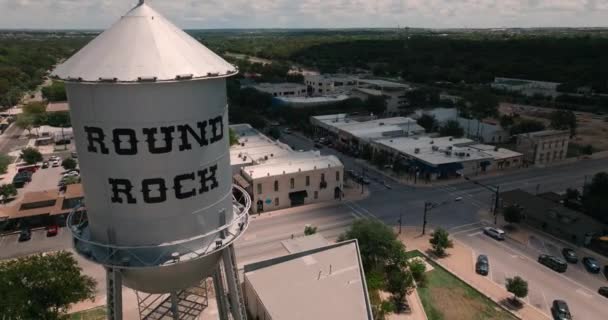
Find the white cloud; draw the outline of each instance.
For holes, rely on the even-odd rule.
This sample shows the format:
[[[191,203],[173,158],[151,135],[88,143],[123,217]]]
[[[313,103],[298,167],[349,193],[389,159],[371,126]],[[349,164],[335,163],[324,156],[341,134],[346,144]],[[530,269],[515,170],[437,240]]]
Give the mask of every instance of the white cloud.
[[[148,0],[148,2],[180,26],[186,28],[229,28],[252,27],[263,28],[280,27],[307,28],[322,27],[395,27],[399,25],[417,27],[520,27],[543,26],[607,26],[608,0],[203,0]],[[122,14],[135,4],[137,0],[122,1],[112,0],[0,0],[0,28],[106,28]]]

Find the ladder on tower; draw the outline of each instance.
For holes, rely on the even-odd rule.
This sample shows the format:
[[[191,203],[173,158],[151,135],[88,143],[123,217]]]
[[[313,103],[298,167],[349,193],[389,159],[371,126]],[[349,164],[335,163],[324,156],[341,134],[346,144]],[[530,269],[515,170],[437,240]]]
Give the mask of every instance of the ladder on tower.
[[[224,265],[227,277],[228,282],[229,290],[231,294],[231,299],[232,315],[235,320],[246,320],[247,316],[245,306],[245,304],[242,292],[238,274],[238,267],[236,262],[236,258],[235,254],[234,245],[230,245],[229,247],[224,250]]]

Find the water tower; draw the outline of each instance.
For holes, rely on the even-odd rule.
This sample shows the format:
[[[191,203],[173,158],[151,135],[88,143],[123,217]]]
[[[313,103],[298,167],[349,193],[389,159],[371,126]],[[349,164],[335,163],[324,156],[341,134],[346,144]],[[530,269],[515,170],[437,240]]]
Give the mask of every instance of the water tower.
[[[235,68],[164,18],[141,0],[138,5],[53,72],[54,77],[65,81],[86,198],[86,210],[77,210],[68,218],[76,251],[91,261],[103,265],[107,271],[109,319],[122,319],[122,285],[149,294],[166,294],[172,319],[181,319],[179,305],[181,292],[213,276],[221,318],[246,319],[238,278],[233,243],[247,229],[250,200],[244,189],[233,186],[229,155],[229,134],[225,78],[238,73]]]

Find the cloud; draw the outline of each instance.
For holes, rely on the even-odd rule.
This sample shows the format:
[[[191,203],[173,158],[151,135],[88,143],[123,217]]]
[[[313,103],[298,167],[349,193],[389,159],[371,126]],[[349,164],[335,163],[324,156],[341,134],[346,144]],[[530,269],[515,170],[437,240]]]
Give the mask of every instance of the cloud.
[[[270,28],[389,27],[403,26],[440,28],[449,27],[524,27],[547,26],[607,26],[608,0],[204,0],[147,0],[152,6],[183,28]],[[135,4],[137,0],[122,1],[110,0],[0,0],[0,28],[106,28],[122,14]]]

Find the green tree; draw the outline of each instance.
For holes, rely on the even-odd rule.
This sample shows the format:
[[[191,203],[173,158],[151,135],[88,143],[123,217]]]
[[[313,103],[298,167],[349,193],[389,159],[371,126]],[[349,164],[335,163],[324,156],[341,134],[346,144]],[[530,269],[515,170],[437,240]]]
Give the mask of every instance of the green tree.
[[[395,233],[387,226],[383,223],[378,221],[361,219],[363,220],[356,220],[350,228],[343,234],[339,236],[339,241],[357,239],[359,244],[363,263],[365,270],[375,270],[377,266],[395,265],[401,267],[405,266],[407,260],[405,254],[405,247],[402,242],[397,239]]]
[[[3,202],[5,204],[6,200],[17,195],[18,193],[17,188],[12,184],[4,184],[0,186],[0,196],[2,196]]]
[[[51,85],[43,87],[41,91],[44,98],[52,102],[62,101],[66,101],[67,100],[67,96],[65,86],[63,82],[53,81]]]
[[[500,118],[500,125],[503,129],[508,130],[512,127],[515,123],[514,117],[507,115],[502,115]]]
[[[304,229],[304,233],[306,237],[307,236],[313,235],[317,233],[317,227],[309,225],[306,225]]]
[[[579,200],[580,196],[580,193],[578,189],[567,188],[566,193],[566,199],[569,200]]]
[[[387,105],[386,97],[382,96],[369,96],[365,102],[365,109],[369,112],[374,114],[375,115],[380,115],[384,113],[386,111]]]
[[[82,274],[81,269],[71,253],[63,251],[57,253],[42,255],[33,255],[22,258],[0,262],[0,298],[3,308],[2,315],[8,319],[30,319],[53,320],[62,319],[67,312],[70,305],[87,299],[94,300],[96,283],[91,277]]]
[[[43,160],[42,154],[35,148],[34,148],[29,147],[22,150],[21,155],[22,159],[28,164],[30,165],[34,164]]]
[[[608,173],[604,172],[600,172],[594,176],[591,182],[585,185],[582,198],[583,206],[586,213],[605,223],[608,223],[608,197],[605,195],[608,195]]]
[[[558,130],[570,130],[571,136],[572,137],[576,136],[577,122],[576,115],[572,111],[564,110],[559,110],[551,113],[551,128]]]
[[[426,280],[426,264],[420,259],[414,259],[409,262],[409,268],[412,274],[412,275],[419,286],[425,286]]]
[[[3,174],[7,172],[8,167],[12,161],[11,157],[5,154],[0,154],[0,174]]]
[[[506,281],[505,285],[508,292],[512,293],[514,295],[513,299],[515,302],[519,298],[525,298],[528,294],[528,284],[525,280],[518,276],[513,277],[515,278],[507,278]]]
[[[22,114],[18,116],[17,117],[15,124],[18,127],[22,129],[27,130],[29,135],[31,135],[31,131],[34,127],[35,121],[35,116],[27,114]]]
[[[236,132],[231,128],[229,130],[229,136],[230,146],[236,145],[239,144],[239,138]]]
[[[424,128],[427,133],[435,132],[437,129],[438,124],[437,121],[434,116],[426,114],[424,114],[417,120],[417,124]]]
[[[439,132],[441,137],[450,136],[458,138],[462,137],[464,134],[464,130],[457,121],[453,120],[449,120],[440,128]]]
[[[453,243],[451,239],[449,239],[449,234],[445,229],[439,228],[432,233],[429,241],[432,246],[434,253],[439,257],[445,256],[446,252],[445,252],[447,248],[453,248]]]
[[[491,91],[483,89],[474,91],[465,95],[465,98],[468,102],[468,113],[474,118],[478,120],[477,136],[479,136],[480,124],[483,119],[490,117],[496,117],[498,113],[499,100]]]
[[[392,295],[398,311],[402,309],[403,301],[407,293],[414,287],[414,283],[412,273],[406,271],[398,268],[390,268],[387,277],[387,289]]]
[[[64,169],[68,170],[72,170],[76,168],[77,166],[77,161],[71,158],[67,158],[63,160],[61,164]]]
[[[80,182],[80,178],[75,176],[70,176],[66,178],[63,181],[65,186],[70,185],[81,183]]]
[[[281,133],[278,127],[273,127],[269,130],[269,134],[273,139],[277,140],[281,137]]]
[[[61,111],[63,112],[55,112],[47,113],[46,116],[46,123],[50,126],[57,127],[66,128],[71,126],[71,121],[70,117],[69,112]]]
[[[515,205],[511,205],[506,207],[503,209],[503,214],[504,218],[507,223],[514,223],[516,224],[521,222],[523,218],[522,210],[517,206]]]
[[[41,115],[45,113],[46,111],[46,104],[42,102],[35,101],[27,104],[22,107],[23,112],[24,114],[35,115]]]
[[[511,134],[514,135],[528,133],[536,132],[541,131],[546,129],[545,125],[541,122],[536,120],[528,119],[523,119],[511,127]]]
[[[594,147],[590,144],[584,146],[582,146],[579,151],[581,155],[592,155],[595,151]]]

